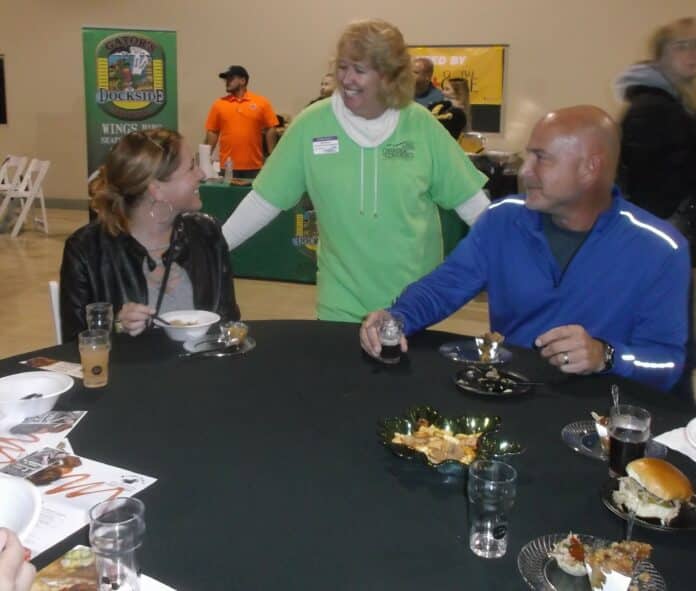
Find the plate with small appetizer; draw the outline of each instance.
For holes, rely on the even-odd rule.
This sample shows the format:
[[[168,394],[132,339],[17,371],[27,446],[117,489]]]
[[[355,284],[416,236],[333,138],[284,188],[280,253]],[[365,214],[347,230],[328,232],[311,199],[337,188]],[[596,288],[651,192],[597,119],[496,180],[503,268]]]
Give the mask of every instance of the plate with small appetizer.
[[[662,575],[648,559],[652,549],[650,545],[633,541],[611,542],[589,535],[570,532],[545,535],[529,542],[522,549],[517,558],[519,572],[529,587],[536,590],[553,591],[607,591],[615,589],[643,591],[665,591],[666,585]]]
[[[439,347],[439,352],[447,358],[459,362],[464,362],[470,364],[477,364],[488,365],[504,363],[510,361],[512,353],[501,345],[505,338],[500,333],[494,332],[492,333],[485,333],[483,336],[445,343]]]

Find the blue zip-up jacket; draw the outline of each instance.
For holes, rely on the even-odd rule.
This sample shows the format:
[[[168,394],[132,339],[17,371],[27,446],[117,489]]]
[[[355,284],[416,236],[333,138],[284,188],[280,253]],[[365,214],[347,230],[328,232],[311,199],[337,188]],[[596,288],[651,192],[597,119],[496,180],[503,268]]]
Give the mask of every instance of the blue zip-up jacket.
[[[671,225],[627,201],[615,190],[611,207],[600,215],[584,242],[563,272],[559,267],[543,232],[541,213],[525,208],[525,195],[512,196],[492,203],[442,265],[420,280],[407,287],[390,310],[404,317],[406,334],[412,334],[448,316],[484,289],[488,292],[491,329],[502,333],[510,344],[531,348],[537,336],[555,327],[578,323],[593,337],[610,343],[615,349],[615,360],[611,373],[634,379],[667,390],[677,382],[683,369],[687,336],[687,305],[690,276],[690,259],[686,241]]]

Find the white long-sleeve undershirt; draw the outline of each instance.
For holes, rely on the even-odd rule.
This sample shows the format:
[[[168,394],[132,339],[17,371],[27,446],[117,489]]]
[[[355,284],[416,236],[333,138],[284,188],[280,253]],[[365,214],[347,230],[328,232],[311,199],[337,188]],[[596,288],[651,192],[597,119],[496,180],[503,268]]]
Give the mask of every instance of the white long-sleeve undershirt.
[[[279,215],[282,210],[268,202],[253,189],[242,201],[222,227],[223,234],[230,250],[233,250],[264,227]],[[454,209],[461,219],[469,225],[473,224],[476,219],[489,205],[489,200],[484,191],[481,190],[472,197]]]

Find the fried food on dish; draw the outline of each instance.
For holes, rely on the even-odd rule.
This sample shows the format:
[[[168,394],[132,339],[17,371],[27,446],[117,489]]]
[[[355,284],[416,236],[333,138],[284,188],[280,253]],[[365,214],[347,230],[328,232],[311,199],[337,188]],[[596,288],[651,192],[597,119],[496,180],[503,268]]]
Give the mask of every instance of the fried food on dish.
[[[428,423],[424,418],[418,421],[418,428],[411,434],[395,433],[391,441],[396,444],[403,445],[425,454],[432,463],[437,464],[447,460],[455,460],[466,465],[471,464],[476,458],[476,449],[478,440],[482,433],[469,434],[459,433],[453,433],[448,430],[439,428]]]
[[[634,541],[614,542],[606,547],[588,549],[585,554],[585,564],[592,589],[603,590],[610,587],[616,588],[620,585],[627,590],[638,562],[648,559],[652,550],[652,545]]]

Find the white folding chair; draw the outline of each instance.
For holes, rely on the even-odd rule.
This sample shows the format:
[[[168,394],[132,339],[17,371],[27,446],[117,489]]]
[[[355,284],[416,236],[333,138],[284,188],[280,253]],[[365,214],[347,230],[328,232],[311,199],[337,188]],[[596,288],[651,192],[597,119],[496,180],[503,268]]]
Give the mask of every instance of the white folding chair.
[[[48,225],[43,190],[43,182],[50,165],[50,161],[43,161],[36,159],[32,159],[23,176],[18,186],[9,190],[0,205],[0,219],[9,205],[10,199],[20,199],[23,205],[21,212],[11,233],[11,237],[15,238],[18,234],[28,215],[37,197],[40,203],[42,216],[37,220],[43,228],[44,233],[48,233]]]
[[[55,334],[56,344],[62,344],[62,332],[60,312],[59,282],[54,280],[48,282],[50,306],[53,320]]]
[[[0,196],[6,195],[9,190],[16,188],[19,184],[24,170],[28,161],[28,157],[20,156],[8,155],[5,159],[0,167]]]

